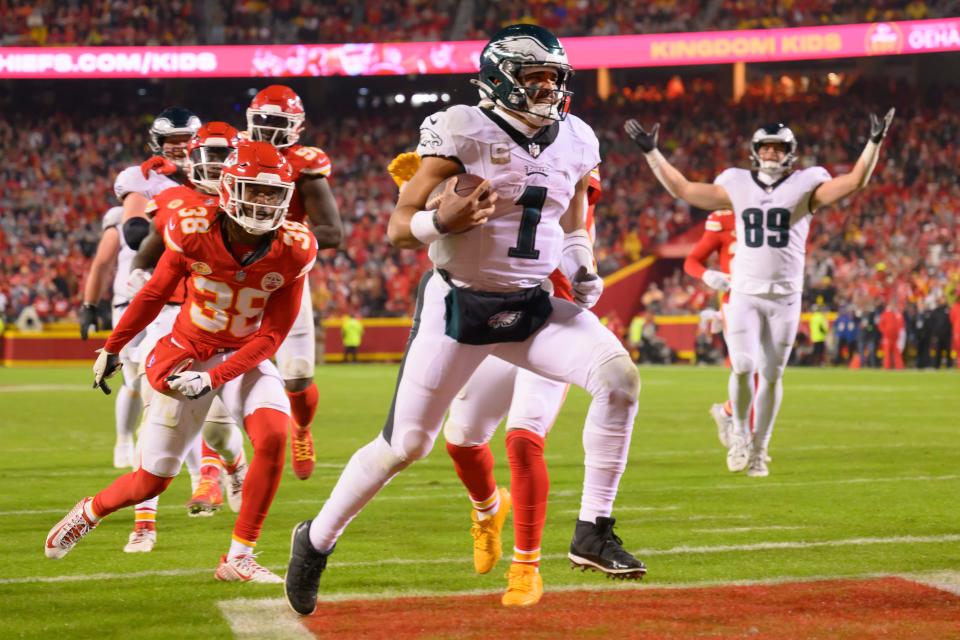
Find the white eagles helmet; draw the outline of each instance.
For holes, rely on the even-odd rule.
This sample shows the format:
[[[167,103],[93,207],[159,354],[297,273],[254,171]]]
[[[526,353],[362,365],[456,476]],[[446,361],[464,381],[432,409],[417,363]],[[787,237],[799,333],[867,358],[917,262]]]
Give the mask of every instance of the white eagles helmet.
[[[779,122],[763,125],[753,133],[751,144],[751,158],[755,169],[773,176],[778,176],[788,171],[797,160],[797,143],[794,134],[785,124]],[[782,162],[762,161],[759,155],[759,150],[763,143],[780,143],[786,145],[786,153]]]

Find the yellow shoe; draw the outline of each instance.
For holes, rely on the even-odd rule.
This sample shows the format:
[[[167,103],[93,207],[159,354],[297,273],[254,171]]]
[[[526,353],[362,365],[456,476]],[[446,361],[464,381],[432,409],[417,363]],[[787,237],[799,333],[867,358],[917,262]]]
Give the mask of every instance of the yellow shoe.
[[[507,606],[529,606],[537,604],[543,595],[543,585],[542,578],[537,567],[533,565],[524,563],[512,563],[507,574],[508,588],[502,598],[502,605]]]
[[[496,515],[479,522],[475,509],[470,513],[473,524],[470,531],[474,541],[474,559],[475,571],[480,574],[488,573],[502,556],[502,546],[501,533],[511,508],[512,503],[509,491],[504,488],[499,488],[500,505]]]

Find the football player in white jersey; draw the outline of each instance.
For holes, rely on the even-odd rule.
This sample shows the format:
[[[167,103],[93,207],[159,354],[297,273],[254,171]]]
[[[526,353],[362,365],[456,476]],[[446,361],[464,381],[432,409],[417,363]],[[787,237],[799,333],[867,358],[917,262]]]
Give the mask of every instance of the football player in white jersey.
[[[116,324],[130,301],[125,287],[131,260],[147,231],[148,223],[143,218],[133,219],[125,227],[121,224],[123,209],[118,206],[108,210],[103,219],[101,237],[84,284],[83,300],[79,312],[81,338],[87,340],[90,328],[98,329],[97,304],[107,291],[110,271],[114,272],[112,295],[112,325]],[[134,463],[133,434],[142,408],[139,392],[139,379],[136,375],[137,349],[141,336],[137,336],[119,355],[123,365],[123,383],[117,391],[115,410],[116,438],[113,455],[114,468],[132,467]]]
[[[866,146],[850,172],[832,178],[821,166],[792,171],[798,145],[792,131],[781,123],[765,125],[754,132],[751,143],[752,170],[730,168],[721,173],[712,184],[690,182],[657,150],[658,123],[647,132],[635,119],[625,123],[625,130],[641,149],[657,180],[674,196],[706,210],[734,209],[738,250],[732,265],[731,297],[726,310],[726,337],[732,366],[728,389],[734,412],[734,427],[728,441],[727,467],[733,473],[747,468],[750,477],[768,476],[766,454],[782,395],[782,375],[792,350],[800,319],[806,242],[812,215],[817,210],[849,196],[866,186],[879,158],[880,147],[894,116],[893,108],[882,119],[870,115],[870,134]],[[752,405],[754,409],[754,432],[751,438],[748,416]],[[760,374],[755,390],[754,373]]]
[[[562,45],[548,30],[532,25],[513,25],[498,32],[484,48],[477,84],[482,98],[478,106],[457,105],[424,119],[420,133],[421,166],[401,193],[387,230],[392,243],[401,249],[429,245],[435,271],[419,291],[418,306],[391,409],[382,433],[354,454],[317,517],[295,527],[285,589],[289,605],[300,614],[309,615],[315,608],[320,576],[344,528],[392,477],[429,453],[453,398],[487,356],[493,355],[550,379],[583,386],[593,397],[584,429],[586,460],[584,499],[571,546],[571,557],[584,564],[640,569],[644,566],[620,545],[610,514],[627,458],[640,384],[638,371],[620,342],[585,308],[597,300],[603,285],[595,271],[592,244],[585,228],[586,196],[591,170],[600,163],[598,140],[590,127],[568,112],[570,67]],[[465,172],[485,178],[466,198],[454,193],[454,180],[447,183],[438,209],[424,210],[429,193],[445,179]],[[542,581],[536,566],[514,563],[508,576],[509,588],[531,593],[542,592]],[[541,285],[557,266],[570,278],[580,305],[551,297]]]

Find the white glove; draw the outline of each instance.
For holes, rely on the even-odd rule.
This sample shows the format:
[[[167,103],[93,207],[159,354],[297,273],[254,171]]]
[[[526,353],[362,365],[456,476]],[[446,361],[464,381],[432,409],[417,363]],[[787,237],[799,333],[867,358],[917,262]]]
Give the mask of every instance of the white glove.
[[[146,270],[137,268],[139,269],[134,269],[129,273],[126,285],[127,287],[127,294],[131,297],[135,296],[145,285],[151,276],[150,272]]]
[[[725,292],[729,290],[731,286],[731,275],[715,270],[707,270],[703,273],[702,278],[703,282],[713,289],[720,292]]]
[[[191,371],[187,370],[169,376],[165,379],[171,390],[179,392],[188,399],[195,399],[204,395],[212,390],[212,383],[209,373],[205,372]]]
[[[576,273],[571,281],[576,304],[582,308],[589,309],[593,307],[601,296],[604,286],[603,279],[599,277],[597,273],[588,271],[585,266],[581,266]]]
[[[97,358],[93,367],[94,378],[93,389],[100,388],[104,394],[109,395],[112,391],[105,381],[111,377],[121,369],[122,365],[117,354],[110,353],[103,349],[99,349]]]

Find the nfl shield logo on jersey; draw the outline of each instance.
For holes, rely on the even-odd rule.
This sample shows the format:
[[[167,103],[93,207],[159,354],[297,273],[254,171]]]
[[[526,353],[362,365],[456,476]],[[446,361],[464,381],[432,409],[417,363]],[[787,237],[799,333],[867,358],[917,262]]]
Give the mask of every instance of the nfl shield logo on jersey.
[[[510,327],[516,324],[519,320],[523,312],[521,311],[502,311],[490,317],[487,322],[488,326],[496,329]]]

